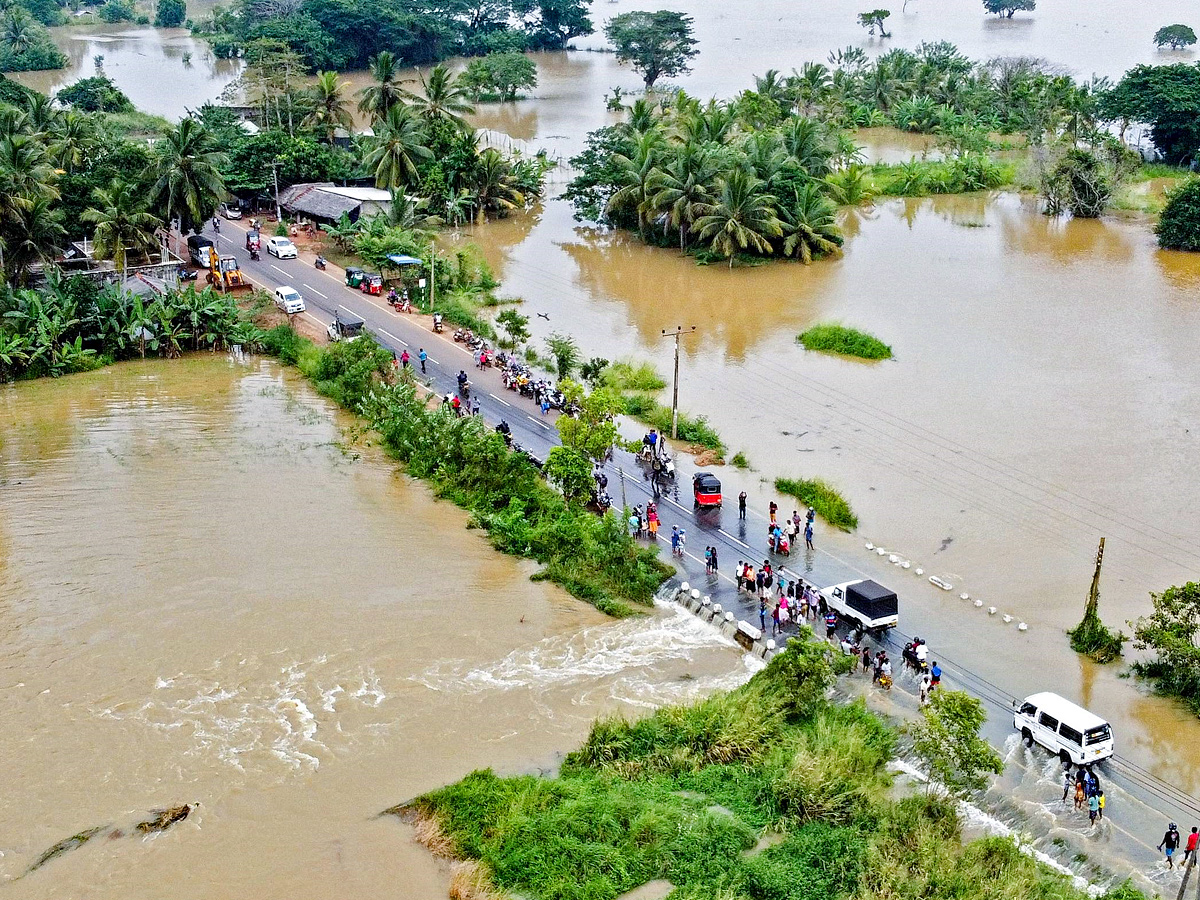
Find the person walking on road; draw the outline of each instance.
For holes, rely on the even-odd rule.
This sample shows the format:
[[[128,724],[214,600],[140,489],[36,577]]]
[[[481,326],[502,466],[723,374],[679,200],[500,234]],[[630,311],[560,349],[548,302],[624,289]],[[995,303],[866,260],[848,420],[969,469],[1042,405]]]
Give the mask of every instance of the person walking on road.
[[[772,525],[776,525],[776,520],[778,508],[778,504],[772,500],[769,505],[769,518]]]
[[[1104,812],[1106,804],[1106,799],[1103,790],[1099,790],[1097,793],[1098,809],[1098,817],[1102,822],[1104,818]]]
[[[810,520],[805,527],[805,540],[807,549],[811,550],[815,549],[813,542],[813,528],[812,523]]]
[[[406,349],[402,351],[400,358],[401,364],[403,368],[407,369],[409,366],[411,357],[409,353]]]
[[[738,500],[739,520],[746,520],[747,500],[747,495],[745,491],[742,491],[739,495]]]
[[[711,549],[711,564],[712,574],[716,575],[718,572],[718,554],[717,549],[714,545]]]
[[[827,639],[831,640],[835,637],[838,620],[836,612],[832,609],[827,612],[825,617],[826,633]]]
[[[1064,787],[1062,801],[1065,803],[1073,789],[1075,783],[1074,778],[1069,768],[1064,771]]]
[[[1166,833],[1157,848],[1160,852],[1165,850],[1166,858],[1166,862],[1169,868],[1173,868],[1173,856],[1180,842],[1180,835],[1175,823],[1171,822]]]
[[[1190,860],[1195,859],[1200,841],[1200,829],[1194,826],[1188,836],[1182,865],[1186,867]]]
[[[424,349],[420,347],[418,357],[420,364],[422,374],[427,374],[426,363],[428,359],[428,355]]]
[[[1088,798],[1087,803],[1090,824],[1094,825],[1099,813],[1099,799],[1098,794],[1093,794]]]
[[[761,631],[766,635],[766,623],[767,605],[765,600],[760,599],[760,606],[759,611]]]

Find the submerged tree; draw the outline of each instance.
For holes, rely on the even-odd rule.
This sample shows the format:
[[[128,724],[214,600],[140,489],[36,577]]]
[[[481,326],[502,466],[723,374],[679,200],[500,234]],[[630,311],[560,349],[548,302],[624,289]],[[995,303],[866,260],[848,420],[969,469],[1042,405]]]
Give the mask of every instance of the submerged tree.
[[[1036,7],[1036,0],[983,0],[984,7],[987,12],[1011,19],[1016,11],[1033,11]]]
[[[1099,585],[1105,542],[1101,537],[1096,557],[1096,564],[1083,618],[1078,626],[1068,632],[1072,649],[1089,656],[1101,663],[1107,663],[1121,656],[1125,636],[1119,632],[1114,633],[1103,624],[1098,613]]]
[[[690,71],[690,60],[699,52],[694,48],[697,42],[693,37],[693,19],[685,14],[668,10],[628,12],[616,16],[606,25],[605,34],[615,48],[618,61],[628,63],[642,75],[646,90],[651,90],[659,78],[676,76]]]
[[[1156,228],[1159,245],[1165,249],[1192,251],[1200,251],[1200,178],[1191,178],[1167,194],[1167,201]]]
[[[546,340],[546,344],[554,360],[558,377],[561,380],[569,379],[578,367],[581,360],[580,350],[575,340],[570,336],[555,332]]]
[[[1154,609],[1150,616],[1140,618],[1131,624],[1134,630],[1135,647],[1153,652],[1154,656],[1146,661],[1134,663],[1134,668],[1139,674],[1152,680],[1160,691],[1181,698],[1196,712],[1200,712],[1200,583],[1190,582],[1180,586],[1173,586],[1159,594],[1151,594]]]
[[[1153,39],[1157,47],[1161,49],[1166,46],[1173,50],[1179,50],[1197,43],[1197,36],[1191,27],[1180,23],[1161,27],[1155,34]]]
[[[858,14],[858,21],[861,26],[867,29],[870,36],[875,36],[877,31],[880,38],[887,38],[892,35],[885,30],[885,20],[892,14],[886,9],[876,9]]]

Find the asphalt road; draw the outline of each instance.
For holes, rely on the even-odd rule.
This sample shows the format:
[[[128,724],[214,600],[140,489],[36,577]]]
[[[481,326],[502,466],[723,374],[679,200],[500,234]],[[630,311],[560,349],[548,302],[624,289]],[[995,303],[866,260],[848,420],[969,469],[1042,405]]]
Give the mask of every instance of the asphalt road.
[[[490,425],[508,421],[514,440],[542,460],[558,441],[553,413],[544,417],[532,401],[504,388],[497,370],[476,371],[470,351],[452,340],[453,325],[434,335],[429,315],[397,313],[382,297],[371,297],[344,285],[344,269],[316,270],[312,254],[302,253],[297,260],[278,260],[262,252],[260,262],[250,261],[244,247],[245,223],[222,221],[220,234],[206,230],[222,254],[234,254],[255,286],[271,291],[282,284],[296,288],[306,300],[308,318],[325,328],[340,309],[357,315],[381,344],[399,353],[407,348],[415,367],[421,347],[429,354],[426,383],[441,395],[455,391],[457,372],[466,371],[472,383],[471,395]],[[686,530],[684,557],[671,559],[680,577],[746,622],[759,626],[758,600],[737,591],[731,573],[743,558],[758,566],[767,557],[782,576],[823,586],[870,576],[852,563],[820,547],[819,527],[816,551],[798,550],[789,557],[770,557],[767,548],[767,515],[752,507],[746,520],[738,520],[736,497],[743,488],[737,470],[720,470],[726,506],[715,509],[694,509],[691,494],[692,456],[676,453],[677,479],[663,488],[658,498],[661,541],[667,554],[672,525]],[[1102,775],[1139,806],[1136,828],[1139,844],[1151,835],[1156,843],[1167,817],[1182,822],[1200,822],[1200,801],[1148,773],[1131,760],[1118,756],[1102,765]],[[984,701],[990,713],[984,735],[999,748],[1012,733],[1011,694],[1001,685],[989,682],[954,658],[969,658],[976,648],[933,648],[931,657],[940,660],[945,686],[966,690]],[[646,466],[632,454],[618,450],[605,468],[609,478],[608,491],[617,506],[644,506],[656,497]],[[906,610],[901,600],[901,627],[892,630],[883,643],[899,672],[901,646],[925,625],[914,611]],[[716,546],[720,565],[718,574],[705,574],[704,547]],[[786,496],[779,501],[781,521],[797,505]],[[638,423],[624,422],[621,428],[628,438],[645,430]],[[898,677],[896,688],[913,687]]]

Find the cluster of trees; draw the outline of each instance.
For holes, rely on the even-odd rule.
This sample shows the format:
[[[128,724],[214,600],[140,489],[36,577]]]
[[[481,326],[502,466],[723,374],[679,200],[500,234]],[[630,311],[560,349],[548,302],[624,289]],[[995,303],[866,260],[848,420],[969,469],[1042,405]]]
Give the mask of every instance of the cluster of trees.
[[[66,65],[67,58],[53,43],[45,26],[59,24],[64,20],[61,8],[55,0],[9,0],[0,10],[0,72],[27,71],[61,68]]]
[[[0,287],[0,381],[61,375],[90,370],[117,360],[151,355],[177,358],[184,350],[198,350],[238,343],[251,346],[262,337],[251,317],[231,296],[217,293],[208,288],[198,292],[190,287],[145,300],[112,285],[101,286],[80,277],[64,278],[51,274],[48,284],[38,290]]]
[[[573,38],[593,33],[586,0],[442,0],[432,3],[422,0],[236,0],[231,7],[218,7],[206,20],[194,24],[194,30],[207,36],[219,56],[243,55],[250,44],[261,37],[284,42],[297,54],[307,70],[364,68],[380,47],[388,47],[407,65],[428,65],[453,55],[481,55],[493,52],[517,52],[530,49],[564,49]]]
[[[680,91],[668,105],[654,106],[642,99],[634,103],[627,122],[589,134],[587,150],[571,162],[580,173],[565,192],[581,216],[637,231],[643,240],[733,260],[738,254],[791,256],[805,261],[839,252],[843,240],[825,178],[844,160],[845,145],[818,120],[790,114],[768,128],[747,120],[738,103],[711,101],[705,106]]]

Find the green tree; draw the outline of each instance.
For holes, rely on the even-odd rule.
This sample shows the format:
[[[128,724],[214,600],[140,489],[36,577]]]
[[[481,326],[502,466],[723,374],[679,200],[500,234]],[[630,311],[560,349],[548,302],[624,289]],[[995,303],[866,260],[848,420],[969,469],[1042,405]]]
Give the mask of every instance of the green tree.
[[[212,134],[196,119],[187,117],[164,135],[155,148],[155,181],[150,192],[165,221],[179,218],[181,234],[197,228],[214,213],[219,202],[227,193],[221,172],[227,160]]]
[[[59,211],[55,209],[49,197],[44,194],[6,199],[9,212],[0,228],[0,244],[4,249],[4,272],[9,279],[24,285],[30,265],[36,261],[45,261],[55,257],[65,235]]]
[[[613,155],[612,161],[617,173],[616,182],[619,186],[610,196],[604,210],[606,216],[617,216],[627,222],[636,221],[641,236],[645,238],[654,207],[653,199],[658,175],[658,163],[665,144],[664,137],[657,127],[652,127],[634,136],[631,154],[618,153]]]
[[[622,410],[621,398],[614,392],[602,387],[586,394],[582,385],[570,380],[563,380],[559,387],[568,402],[578,407],[578,415],[563,415],[558,418],[557,425],[562,443],[595,463],[604,460],[617,440],[619,434],[614,418]]]
[[[570,503],[586,502],[591,497],[595,484],[592,474],[592,463],[585,455],[576,450],[563,446],[555,446],[550,451],[546,463],[545,472],[547,479],[561,490],[565,499]],[[562,415],[559,420],[571,418]]]
[[[987,13],[994,14],[1011,19],[1016,11],[1033,11],[1036,6],[1036,0],[982,0]]]
[[[676,76],[690,71],[690,60],[699,52],[694,48],[697,42],[693,37],[693,19],[685,14],[669,10],[625,12],[616,16],[606,25],[605,35],[615,48],[618,61],[630,64],[643,78],[646,90],[651,90],[659,78]]]
[[[1168,45],[1172,50],[1179,50],[1197,43],[1197,36],[1191,27],[1181,24],[1174,24],[1161,27],[1156,32],[1153,39],[1159,50]]]
[[[574,37],[589,35],[594,29],[588,14],[588,0],[512,0],[512,10],[519,17],[528,36],[531,49],[564,50]]]
[[[821,191],[817,182],[810,182],[793,192],[793,202],[783,205],[780,210],[786,236],[783,248],[784,255],[798,257],[805,265],[810,264],[813,258],[839,254],[844,239],[836,220],[836,207]]]
[[[449,122],[462,129],[469,128],[462,116],[474,113],[474,109],[468,101],[466,92],[456,76],[443,64],[433,67],[427,78],[423,73],[420,77],[421,93],[404,91],[405,97],[410,100],[415,111],[429,124],[441,122]]]
[[[136,13],[136,8],[131,0],[108,0],[99,8],[98,17],[104,22],[114,24],[134,20]]]
[[[390,108],[386,117],[377,128],[375,136],[369,141],[367,153],[363,160],[363,167],[374,176],[377,188],[396,189],[415,183],[419,178],[417,165],[418,161],[430,159],[433,155],[425,143],[425,131],[424,126],[411,107],[397,105]]]
[[[83,112],[97,112],[120,113],[134,111],[134,106],[127,96],[103,73],[88,78],[84,78],[58,91],[54,98],[61,104],[72,107]]]
[[[713,155],[697,144],[686,144],[676,156],[661,169],[655,169],[652,174],[650,202],[653,208],[667,213],[669,224],[678,230],[681,252],[686,250],[689,235],[694,230],[697,220],[711,210],[713,197],[711,188],[717,169]]]
[[[1073,148],[1066,152],[1056,166],[1042,181],[1042,193],[1046,203],[1046,212],[1051,215],[1067,211],[1077,218],[1099,218],[1108,206],[1113,193],[1113,180],[1103,163],[1092,151],[1079,148]]]
[[[922,720],[911,729],[914,752],[925,764],[931,779],[954,793],[963,794],[983,788],[988,774],[1001,774],[1004,764],[994,749],[978,733],[987,718],[981,701],[961,691],[952,691],[942,688],[933,692],[929,702],[922,710]]]
[[[393,53],[384,49],[370,60],[370,73],[372,81],[359,92],[359,111],[370,116],[373,121],[385,119],[392,108],[403,103],[405,94],[399,75],[399,62]]]
[[[1193,251],[1200,251],[1200,178],[1192,177],[1168,193],[1166,203],[1156,228],[1159,245],[1164,249]]]
[[[514,350],[518,350],[521,344],[530,338],[528,327],[530,318],[509,307],[497,315],[496,322],[508,337]]]
[[[493,97],[503,102],[517,100],[520,91],[537,87],[537,69],[532,59],[520,52],[491,53],[480,59],[472,60],[459,80],[463,87],[474,99]]]
[[[841,654],[835,656],[829,644],[812,639],[812,632],[803,625],[800,629],[800,639],[788,641],[785,649],[772,658],[760,676],[766,688],[774,694],[773,699],[780,703],[789,720],[796,722],[808,719],[826,703],[826,693],[832,687],[839,672],[848,670],[849,658]]]
[[[722,256],[727,257],[731,269],[734,257],[739,250],[749,250],[766,255],[772,252],[771,240],[783,235],[783,224],[778,217],[774,197],[763,190],[762,181],[737,167],[719,178],[719,192],[711,212],[701,217],[696,224],[701,239],[709,242],[713,250]]]
[[[96,206],[84,211],[81,219],[94,227],[94,242],[97,254],[102,258],[112,260],[118,271],[125,270],[128,252],[144,254],[155,248],[157,243],[155,233],[162,222],[148,211],[134,184],[116,181],[108,189],[98,188],[95,192]]]
[[[569,379],[578,367],[581,360],[581,355],[577,344],[572,337],[555,332],[546,340],[546,344],[555,362],[557,375],[560,381]]]
[[[184,0],[158,0],[156,7],[155,22],[156,27],[173,28],[182,26],[186,19],[186,6]]]
[[[333,143],[336,129],[340,127],[349,131],[353,125],[346,93],[349,82],[339,80],[338,73],[321,71],[316,74],[316,81],[312,89],[312,97],[315,103],[313,110],[306,117],[303,124],[322,133],[329,144]]]
[[[885,9],[876,9],[858,14],[858,21],[861,26],[867,29],[870,35],[875,36],[877,29],[880,39],[891,37],[891,34],[885,30],[885,21],[891,14],[889,10]]]
[[[1110,118],[1148,123],[1151,127],[1152,141],[1172,164],[1186,164],[1193,159],[1200,148],[1200,67],[1179,63],[1165,66],[1136,66],[1125,74],[1115,88],[1104,96],[1101,107]]]
[[[472,188],[476,208],[481,216],[491,212],[502,218],[512,211],[521,207],[525,201],[524,196],[517,186],[512,169],[512,164],[495,148],[488,148],[479,154],[474,182]]]
[[[1189,582],[1180,586],[1173,586],[1158,594],[1151,594],[1153,609],[1151,615],[1129,623],[1133,628],[1135,647],[1152,652],[1153,658],[1133,664],[1137,673],[1152,680],[1160,691],[1181,698],[1195,711],[1200,713],[1200,583]]]

